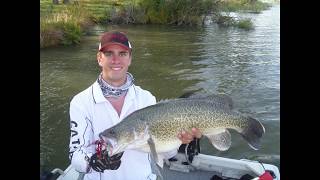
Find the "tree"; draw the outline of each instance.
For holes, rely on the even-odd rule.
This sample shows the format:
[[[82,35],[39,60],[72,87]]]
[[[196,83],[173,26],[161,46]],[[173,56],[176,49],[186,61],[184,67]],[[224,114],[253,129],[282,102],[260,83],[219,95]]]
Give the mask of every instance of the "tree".
[[[53,2],[52,0],[53,4],[59,4],[59,0],[53,0]]]
[[[63,4],[69,4],[71,2],[68,0],[63,0]]]

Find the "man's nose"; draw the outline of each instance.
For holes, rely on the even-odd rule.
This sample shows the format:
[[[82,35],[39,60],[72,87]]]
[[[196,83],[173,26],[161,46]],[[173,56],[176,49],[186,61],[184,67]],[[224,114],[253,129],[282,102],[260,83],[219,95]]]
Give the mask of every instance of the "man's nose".
[[[119,63],[120,62],[119,57],[119,55],[114,54],[112,57],[111,62],[114,63]]]

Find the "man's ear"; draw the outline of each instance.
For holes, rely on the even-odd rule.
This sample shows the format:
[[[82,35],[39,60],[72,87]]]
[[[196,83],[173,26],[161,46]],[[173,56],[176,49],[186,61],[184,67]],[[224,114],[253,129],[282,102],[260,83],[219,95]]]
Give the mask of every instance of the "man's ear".
[[[132,55],[130,53],[130,57],[128,66],[132,65],[131,64],[132,59]]]
[[[101,52],[98,52],[97,55],[97,61],[100,67],[101,65],[102,67],[102,56]]]
[[[131,64],[132,59],[130,58],[128,66],[132,65]]]

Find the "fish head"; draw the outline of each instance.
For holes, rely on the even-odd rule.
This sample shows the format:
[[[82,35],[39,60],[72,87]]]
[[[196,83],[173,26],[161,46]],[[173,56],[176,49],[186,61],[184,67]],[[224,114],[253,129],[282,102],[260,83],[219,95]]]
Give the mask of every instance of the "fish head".
[[[131,131],[126,131],[115,128],[109,128],[102,132],[99,136],[105,143],[106,148],[109,156],[112,156],[119,153],[124,151],[128,145],[134,141],[134,133]]]

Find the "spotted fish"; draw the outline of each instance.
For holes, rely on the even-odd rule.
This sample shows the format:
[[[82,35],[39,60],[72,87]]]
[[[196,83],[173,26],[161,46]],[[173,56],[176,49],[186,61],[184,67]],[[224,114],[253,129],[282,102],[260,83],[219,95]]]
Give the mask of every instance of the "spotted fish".
[[[119,123],[112,127],[101,132],[99,136],[107,143],[109,155],[113,155],[129,149],[133,149],[150,152],[150,138],[154,146],[153,149],[158,153],[168,152],[179,148],[181,142],[176,135],[183,130],[190,131],[193,127],[198,128],[203,135],[208,137],[213,146],[220,151],[224,151],[229,149],[231,145],[231,135],[228,130],[235,130],[246,140],[250,147],[256,150],[259,149],[260,140],[265,131],[265,129],[261,122],[251,117],[242,115],[241,113],[237,112],[232,109],[232,102],[231,98],[225,95],[211,95],[211,96],[196,98],[183,98],[166,100],[136,111],[125,118]]]

